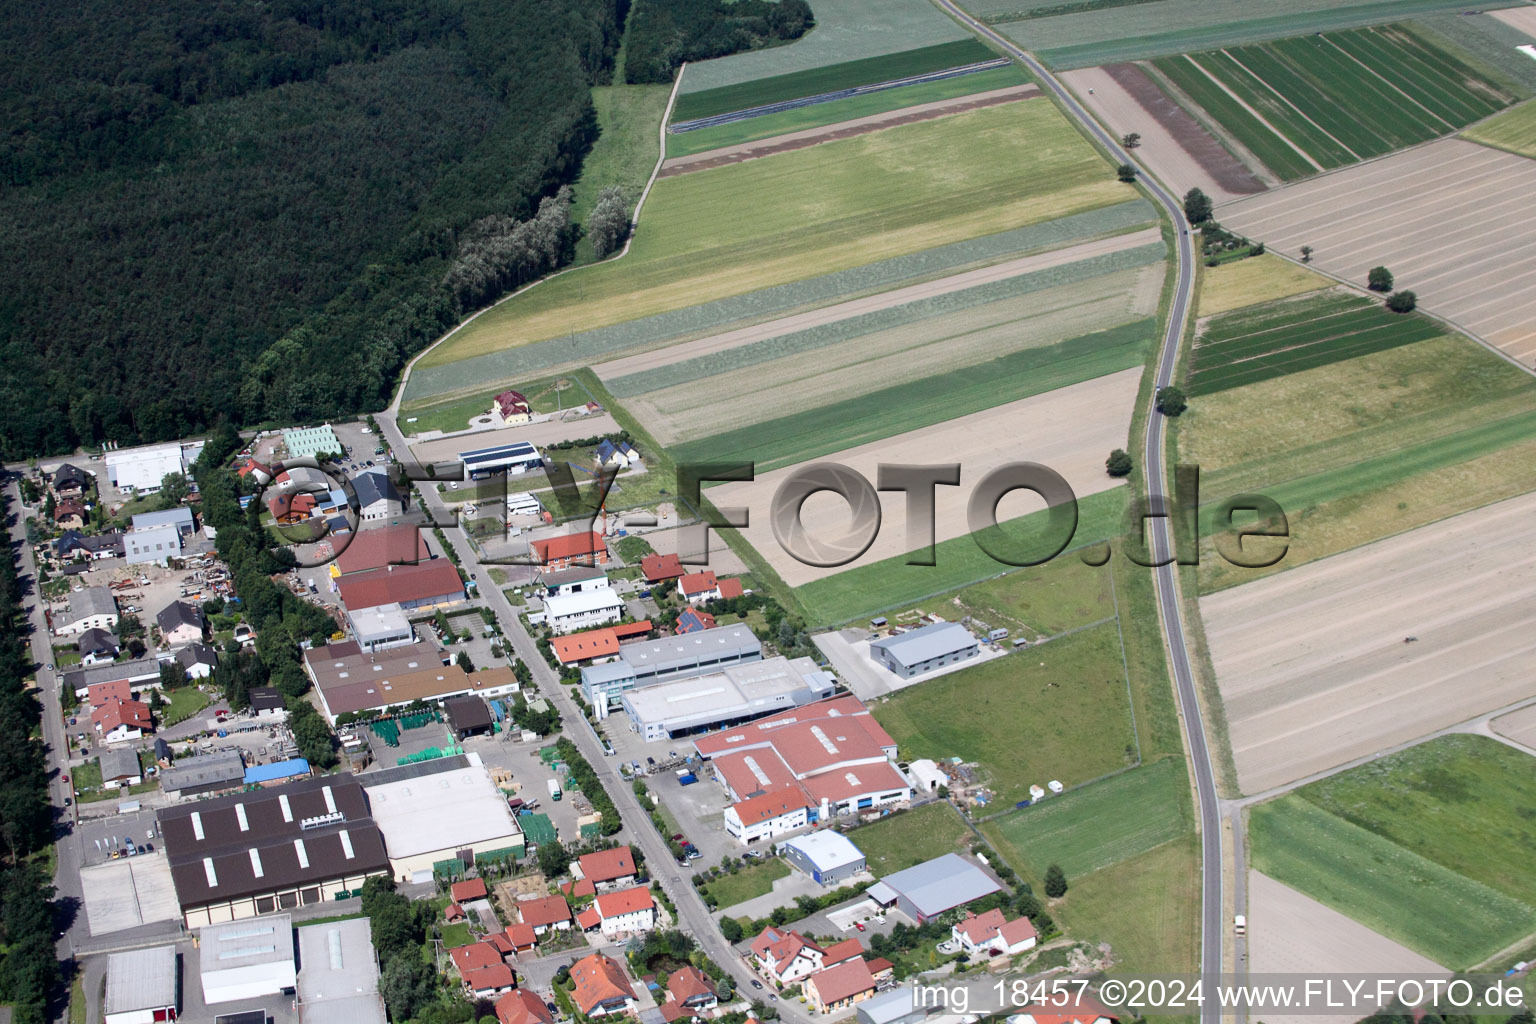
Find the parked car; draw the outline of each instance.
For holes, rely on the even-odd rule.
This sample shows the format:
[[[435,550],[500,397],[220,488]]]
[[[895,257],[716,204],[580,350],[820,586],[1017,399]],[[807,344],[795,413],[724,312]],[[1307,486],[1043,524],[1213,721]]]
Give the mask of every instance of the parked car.
[[[61,781],[66,784],[70,784],[70,777],[66,774],[61,776]]]
[[[671,835],[670,839],[675,842],[682,843],[686,842],[684,834],[680,833]]]
[[[865,925],[862,921],[855,921],[855,927],[858,931],[863,932],[867,929]]]
[[[656,763],[654,757],[647,757],[647,767],[655,767]]]
[[[762,984],[759,980],[755,979],[751,979],[751,986],[757,989],[762,989]]]

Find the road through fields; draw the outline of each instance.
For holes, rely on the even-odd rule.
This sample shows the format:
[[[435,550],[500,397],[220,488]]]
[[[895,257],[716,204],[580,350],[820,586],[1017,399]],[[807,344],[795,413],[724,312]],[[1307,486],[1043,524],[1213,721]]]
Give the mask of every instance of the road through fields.
[[[1159,614],[1172,670],[1193,771],[1201,826],[1202,902],[1201,972],[1211,986],[1221,974],[1223,942],[1223,858],[1219,799],[1183,623],[1169,519],[1154,516],[1146,522],[1154,561],[1168,560],[1154,571]],[[1163,184],[1143,173],[1140,181],[1167,212],[1176,235],[1177,273],[1154,384],[1159,388],[1172,384],[1192,302],[1195,274],[1193,243],[1180,201]],[[1119,162],[1140,166],[1035,57],[965,12],[951,0],[933,0],[945,11],[1022,63],[1055,95],[1064,108]],[[1162,416],[1154,412],[1148,415],[1143,451],[1143,467],[1153,507],[1160,505],[1166,493],[1166,467],[1164,461],[1164,425]],[[1201,1008],[1201,1024],[1220,1024],[1221,1009],[1209,1003]],[[1234,869],[1239,876],[1246,869],[1239,862]]]

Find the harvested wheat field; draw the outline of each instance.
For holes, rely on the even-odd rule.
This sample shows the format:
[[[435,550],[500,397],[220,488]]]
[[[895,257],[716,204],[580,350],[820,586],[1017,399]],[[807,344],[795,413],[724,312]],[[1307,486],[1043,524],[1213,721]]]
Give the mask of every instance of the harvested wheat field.
[[[1183,108],[1170,99],[1140,67],[1130,62],[1065,72],[1060,76],[1116,136],[1136,131],[1141,137],[1135,156],[1179,194],[1198,186],[1217,204],[1265,190],[1266,186]]]
[[[1536,495],[1528,494],[1201,599],[1201,614],[1223,702],[1241,791],[1258,793],[1536,694],[1536,636],[1528,627],[1536,611]]]
[[[841,452],[822,460],[855,469],[874,485],[880,464],[961,463],[961,486],[936,488],[935,537],[940,542],[966,534],[966,505],[974,485],[990,470],[1015,461],[1035,461],[1049,466],[1068,481],[1079,498],[1117,486],[1120,481],[1104,473],[1105,453],[1124,445],[1142,369],[1137,367]],[[880,493],[882,525],[875,541],[861,557],[845,566],[823,568],[802,564],[781,548],[772,531],[769,514],[775,490],[798,466],[763,474],[751,482],[725,484],[709,489],[706,496],[718,507],[747,507],[751,524],[742,533],[790,586],[798,586],[850,569],[899,555],[915,547],[905,528],[905,496],[899,492]],[[817,494],[804,503],[801,520],[811,537],[839,536],[849,523],[848,503],[832,494]],[[1013,492],[998,503],[998,520],[1006,521],[1043,508],[1043,502],[1028,492]]]
[[[1248,969],[1252,975],[1281,974],[1310,978],[1336,974],[1412,974],[1425,977],[1449,976],[1450,972],[1434,962],[1296,890],[1255,871],[1248,872]],[[1290,1015],[1267,1011],[1261,1015],[1266,1024],[1353,1024],[1360,1014],[1320,1015]]]
[[[1295,257],[1302,246],[1312,246],[1315,266],[1364,286],[1370,268],[1384,264],[1394,273],[1396,288],[1415,291],[1423,308],[1455,322],[1526,365],[1536,366],[1536,202],[1536,161],[1457,139],[1448,139],[1221,206],[1216,213],[1223,225]]]

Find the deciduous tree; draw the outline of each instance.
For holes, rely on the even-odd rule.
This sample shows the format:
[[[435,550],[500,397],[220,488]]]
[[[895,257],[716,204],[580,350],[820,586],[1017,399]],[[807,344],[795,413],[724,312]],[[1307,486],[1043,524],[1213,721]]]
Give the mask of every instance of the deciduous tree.
[[[1371,269],[1368,274],[1368,288],[1380,292],[1389,292],[1393,289],[1394,277],[1390,270],[1384,266],[1378,266]]]

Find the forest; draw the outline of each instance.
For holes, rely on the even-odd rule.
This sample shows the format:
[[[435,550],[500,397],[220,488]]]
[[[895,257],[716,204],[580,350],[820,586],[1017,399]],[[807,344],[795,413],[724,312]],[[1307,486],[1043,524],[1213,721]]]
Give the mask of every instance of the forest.
[[[97,443],[161,440],[207,429],[221,415],[240,423],[310,420],[383,405],[404,361],[488,294],[449,276],[464,255],[478,260],[486,234],[508,235],[575,176],[597,130],[589,87],[610,77],[628,0],[280,0],[256,5],[230,0],[89,0],[69,6],[26,0],[0,11],[7,46],[0,49],[0,100],[9,130],[0,140],[0,230],[10,256],[0,298],[0,455],[15,457]],[[468,276],[505,287],[544,271],[566,255],[556,245],[503,272]]]
[[[643,3],[635,7],[626,45],[625,78],[630,84],[670,82],[680,63],[710,59],[742,51],[777,45],[797,39],[814,25],[813,12],[805,0],[668,0],[664,3]]]

